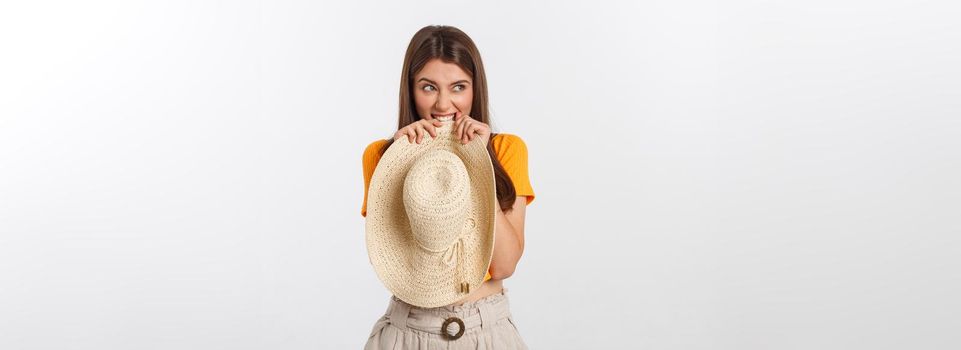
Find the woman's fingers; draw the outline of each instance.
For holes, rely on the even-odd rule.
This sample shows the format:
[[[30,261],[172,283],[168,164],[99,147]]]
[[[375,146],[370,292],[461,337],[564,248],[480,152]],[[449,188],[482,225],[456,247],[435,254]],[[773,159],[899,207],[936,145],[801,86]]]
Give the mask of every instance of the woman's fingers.
[[[462,135],[461,131],[464,121],[469,118],[469,117],[459,112],[455,112],[455,116],[454,120],[453,129],[459,139]]]
[[[440,125],[440,121],[435,120],[431,122],[430,122],[426,128],[427,130],[430,134],[432,138],[436,138],[437,136],[437,129]]]
[[[472,121],[468,118],[470,117],[465,117],[458,126],[457,131],[457,136],[462,142],[463,143],[467,143],[463,140],[465,140],[465,135],[466,127],[470,125]]]
[[[464,127],[462,139],[464,144],[468,143],[471,139],[473,130],[476,126],[476,123],[472,120],[470,120],[466,122]]]
[[[484,126],[480,123],[471,123],[470,129],[467,132],[467,142],[474,141],[474,137],[480,136],[482,130],[484,130]]]
[[[417,143],[420,144],[422,142],[424,135],[426,132],[423,126],[419,125],[418,124],[415,128],[415,130],[417,135],[416,140],[417,138]]]
[[[406,135],[410,143],[421,144],[428,134],[432,138],[437,138],[439,129],[443,125],[442,121],[434,119],[430,120],[422,119],[419,121],[406,126],[395,133],[394,138],[395,140]],[[453,133],[465,144],[474,138],[472,134],[479,127],[480,123],[468,116],[459,113],[454,117]]]
[[[430,121],[423,119],[419,121],[412,124],[411,126],[416,134],[416,139],[418,144],[422,143],[424,139],[428,134],[433,136],[435,134],[432,130],[432,126]]]
[[[480,129],[480,126],[475,123],[472,123],[469,127],[466,133],[468,142],[472,141],[474,136],[475,132]]]

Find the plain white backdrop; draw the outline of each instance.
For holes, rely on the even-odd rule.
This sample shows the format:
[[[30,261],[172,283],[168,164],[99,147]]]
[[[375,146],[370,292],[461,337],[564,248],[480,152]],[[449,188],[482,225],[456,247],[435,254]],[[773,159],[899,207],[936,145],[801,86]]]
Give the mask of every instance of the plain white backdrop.
[[[528,143],[531,182],[538,197],[528,209],[525,252],[516,272],[506,283],[519,331],[533,349],[957,349],[961,344],[961,88],[961,6],[948,1],[818,1],[478,2],[154,1],[5,1],[0,7],[0,349],[359,349],[390,298],[370,267],[364,244],[362,153],[368,142],[394,134],[402,57],[412,34],[427,24],[455,25],[469,34],[479,47],[489,76],[494,131],[517,134]]]

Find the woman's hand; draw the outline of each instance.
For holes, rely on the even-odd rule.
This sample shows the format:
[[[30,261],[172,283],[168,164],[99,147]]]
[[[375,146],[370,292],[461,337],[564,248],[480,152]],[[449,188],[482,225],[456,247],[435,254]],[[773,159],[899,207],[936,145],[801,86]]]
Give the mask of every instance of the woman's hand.
[[[432,138],[436,138],[437,134],[437,128],[441,126],[442,122],[438,120],[431,120],[421,119],[398,130],[393,137],[394,141],[402,137],[407,136],[411,144],[415,143],[415,138],[417,144],[420,144],[426,134],[430,134]]]
[[[476,120],[457,111],[454,121],[453,129],[456,136],[460,139],[462,144],[465,144],[471,141],[475,137],[480,137],[485,145],[491,134],[491,128],[486,124]]]

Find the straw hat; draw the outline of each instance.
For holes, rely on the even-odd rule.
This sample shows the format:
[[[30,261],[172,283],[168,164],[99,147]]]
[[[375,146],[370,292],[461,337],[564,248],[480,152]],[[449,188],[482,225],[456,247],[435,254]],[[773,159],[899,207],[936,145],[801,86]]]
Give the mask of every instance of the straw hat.
[[[465,297],[482,284],[493,254],[496,197],[493,166],[486,148],[487,140],[478,137],[464,145],[453,134],[453,121],[446,117],[438,129],[436,139],[427,135],[420,144],[410,143],[406,137],[398,138],[384,153],[375,169],[369,184],[366,223],[366,242],[370,261],[383,284],[398,298],[412,305],[423,307],[437,307],[451,304]]]

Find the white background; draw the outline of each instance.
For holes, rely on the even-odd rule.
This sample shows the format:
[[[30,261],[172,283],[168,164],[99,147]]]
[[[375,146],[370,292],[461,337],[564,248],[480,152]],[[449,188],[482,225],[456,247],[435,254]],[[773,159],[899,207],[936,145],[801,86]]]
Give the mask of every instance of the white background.
[[[369,265],[363,240],[361,155],[367,143],[394,133],[402,57],[411,36],[425,24],[451,24],[467,32],[479,45],[489,77],[494,131],[520,135],[528,144],[530,175],[537,198],[528,209],[525,253],[514,276],[505,281],[519,330],[531,349],[957,349],[961,344],[961,76],[961,7],[948,1],[696,1],[544,3],[440,1],[426,2],[209,1],[103,2],[4,1],[0,8],[0,349],[358,349],[390,298]]]

